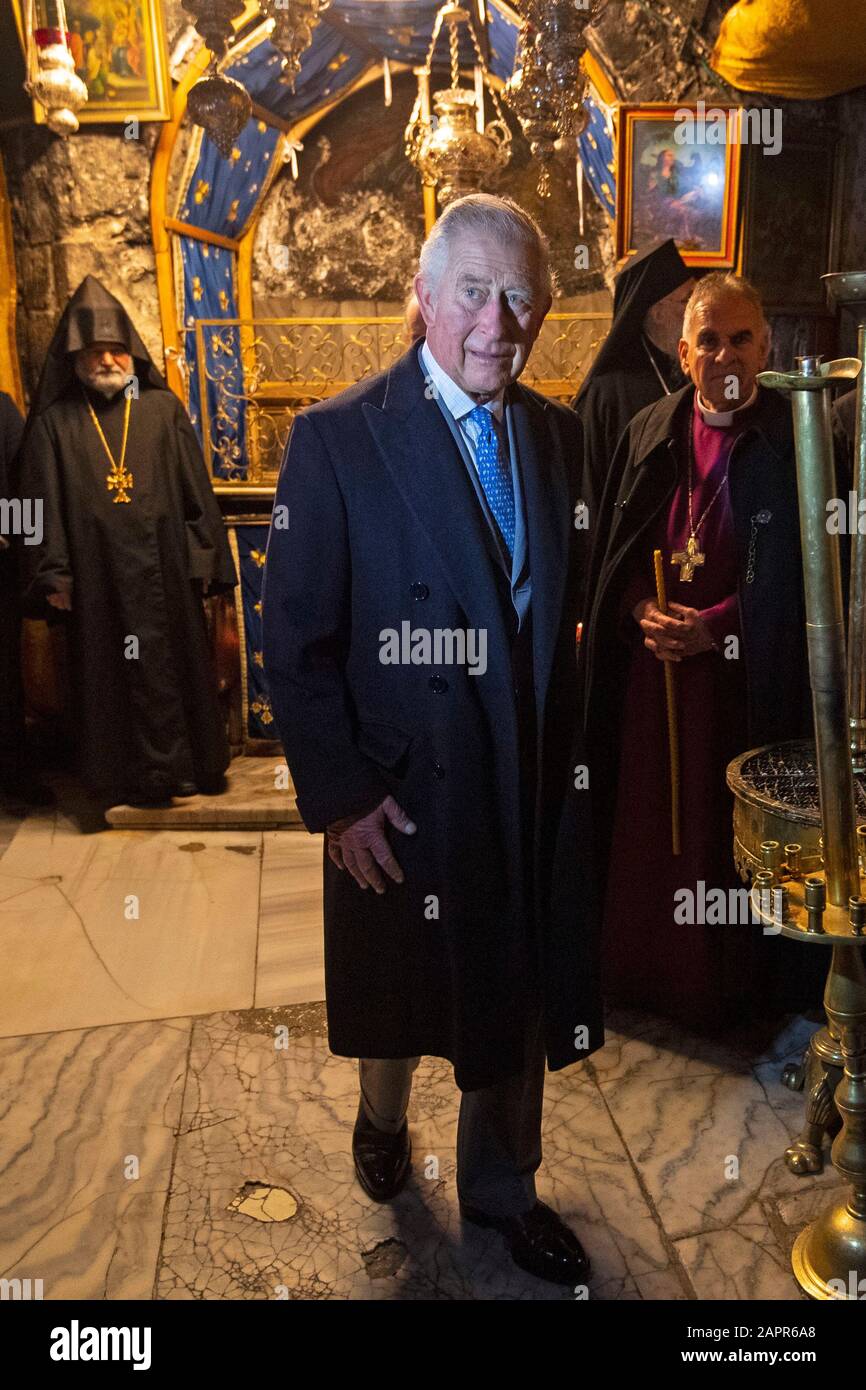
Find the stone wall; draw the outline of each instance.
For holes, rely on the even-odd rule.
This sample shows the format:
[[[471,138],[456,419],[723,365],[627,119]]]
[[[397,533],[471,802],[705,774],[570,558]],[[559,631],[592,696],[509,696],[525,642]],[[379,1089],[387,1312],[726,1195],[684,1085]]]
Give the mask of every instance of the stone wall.
[[[154,126],[143,128],[139,140],[125,140],[116,128],[85,128],[71,140],[61,141],[43,127],[10,131],[4,141],[4,159],[11,204],[19,291],[18,338],[23,377],[28,391],[32,390],[62,305],[88,272],[97,275],[130,311],[147,347],[159,364],[162,360],[162,342],[157,305],[153,250],[150,232],[148,195],[151,154],[157,133]]]
[[[0,142],[11,209],[18,287],[17,337],[25,392],[29,396],[38,378],[46,348],[68,296],[88,272],[97,275],[130,312],[147,347],[160,367],[164,364],[149,213],[149,188],[152,156],[162,126],[155,123],[140,125],[137,138],[127,138],[123,124],[83,124],[77,134],[65,141],[29,120],[0,130]],[[191,27],[179,0],[162,0],[169,52],[174,54],[179,40]]]

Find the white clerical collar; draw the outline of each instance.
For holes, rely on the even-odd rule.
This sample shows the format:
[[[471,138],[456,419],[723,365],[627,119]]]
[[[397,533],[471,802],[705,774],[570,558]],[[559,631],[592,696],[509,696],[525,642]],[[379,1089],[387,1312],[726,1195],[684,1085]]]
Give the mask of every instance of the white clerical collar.
[[[420,355],[424,368],[454,419],[458,421],[475,409],[478,404],[452,380],[435,359],[425,339],[420,350]],[[504,406],[504,387],[498,395],[483,403],[498,422],[502,421]]]
[[[758,391],[756,383],[749,399],[739,406],[732,410],[724,412],[714,411],[703,403],[700,393],[696,392],[696,399],[697,407],[700,412],[705,424],[714,428],[726,428],[734,424],[736,415],[752,406],[757,399]]]

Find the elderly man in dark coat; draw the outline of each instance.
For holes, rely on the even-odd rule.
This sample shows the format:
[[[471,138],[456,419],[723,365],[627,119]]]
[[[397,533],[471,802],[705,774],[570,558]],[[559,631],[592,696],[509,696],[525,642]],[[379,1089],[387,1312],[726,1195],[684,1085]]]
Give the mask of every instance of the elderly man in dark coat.
[[[576,708],[575,629],[585,529],[574,522],[581,493],[582,438],[573,413],[516,384],[551,301],[547,246],[536,224],[512,201],[479,194],[449,204],[424,245],[416,287],[427,333],[392,369],[306,411],[296,420],[279,480],[265,572],[264,656],[276,718],[307,829],[328,832],[324,869],[327,1004],[330,1046],[337,1055],[360,1058],[361,1101],[352,1144],[358,1178],[379,1201],[398,1192],[411,1155],[405,1115],[413,1069],[422,1053],[450,1058],[461,1091],[457,1183],[463,1219],[500,1229],[520,1266],[565,1284],[585,1277],[589,1263],[574,1234],[536,1196],[544,1068],[561,1069],[603,1044],[589,875],[583,855],[588,794],[572,743]]]

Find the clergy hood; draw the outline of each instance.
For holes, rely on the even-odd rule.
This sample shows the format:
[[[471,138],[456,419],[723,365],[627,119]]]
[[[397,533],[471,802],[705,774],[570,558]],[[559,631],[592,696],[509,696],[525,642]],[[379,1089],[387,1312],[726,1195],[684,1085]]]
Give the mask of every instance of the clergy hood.
[[[611,328],[575,400],[575,407],[580,404],[591,382],[611,371],[625,368],[636,359],[645,364],[641,342],[644,318],[650,308],[689,280],[693,273],[681,258],[673,239],[669,239],[650,250],[637,253],[630,258],[616,277]]]
[[[93,276],[87,275],[68,302],[53,336],[31,406],[29,420],[33,420],[59,398],[75,382],[73,354],[98,342],[121,342],[133,358],[135,371],[141,385],[167,390],[167,385],[158,371],[123,305]]]

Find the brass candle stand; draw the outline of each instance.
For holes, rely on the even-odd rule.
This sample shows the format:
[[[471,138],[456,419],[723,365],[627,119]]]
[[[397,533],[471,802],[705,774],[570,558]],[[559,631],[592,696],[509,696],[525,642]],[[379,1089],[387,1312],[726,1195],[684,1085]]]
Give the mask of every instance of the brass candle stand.
[[[824,999],[829,1024],[812,1038],[806,1070],[808,1092],[806,1126],[799,1140],[787,1150],[786,1161],[796,1173],[820,1170],[822,1136],[841,1123],[831,1149],[833,1164],[852,1186],[848,1197],[836,1201],[798,1236],[791,1258],[796,1279],[809,1296],[822,1299],[854,1297],[866,1270],[866,967],[862,953],[866,940],[866,878],[861,882],[863,830],[858,831],[849,715],[839,539],[827,529],[827,501],[837,494],[830,417],[830,388],[858,376],[861,364],[856,358],[822,365],[820,358],[805,357],[789,372],[765,372],[757,379],[765,387],[792,394],[810,675],[816,745],[785,745],[744,755],[729,766],[728,781],[735,795],[735,851],[741,872],[751,871],[753,908],[766,927],[815,948],[830,947],[831,961]],[[817,775],[821,840],[814,814],[786,805],[784,775],[777,779],[774,795],[766,796],[749,780],[748,767],[760,759],[790,767],[791,790],[795,788],[797,765],[811,765]],[[853,648],[852,657],[863,662],[862,649]]]

